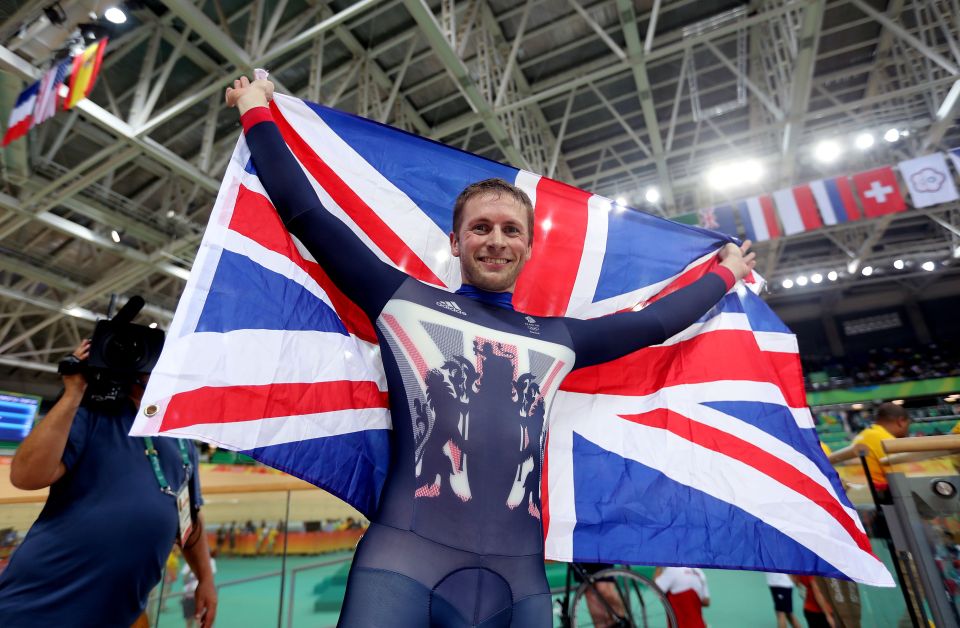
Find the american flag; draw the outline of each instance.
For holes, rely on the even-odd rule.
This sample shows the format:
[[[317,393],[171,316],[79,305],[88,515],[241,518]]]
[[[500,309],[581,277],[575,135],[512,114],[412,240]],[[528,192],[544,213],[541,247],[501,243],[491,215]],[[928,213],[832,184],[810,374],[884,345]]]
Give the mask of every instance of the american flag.
[[[55,115],[60,98],[59,90],[70,68],[70,61],[64,60],[46,72],[40,82],[40,88],[33,116],[33,126],[37,126]]]
[[[893,579],[872,552],[858,517],[820,449],[805,398],[796,339],[754,292],[760,283],[737,286],[695,325],[663,343],[609,363],[572,372],[563,383],[552,408],[544,462],[542,497],[546,554],[549,559],[730,568],[819,574],[890,586]],[[373,514],[388,464],[390,420],[385,379],[372,325],[333,285],[302,245],[285,231],[261,185],[242,137],[234,152],[193,269],[132,433],[195,438],[239,451],[331,491],[368,515]],[[354,116],[289,97],[277,96],[272,108],[280,130],[326,208],[345,222],[380,258],[425,282],[455,290],[460,284],[458,263],[447,253],[454,198],[470,182],[497,176],[524,188],[536,205],[534,255],[521,275],[514,301],[518,310],[536,316],[597,317],[645,305],[698,278],[711,268],[727,236],[615,206],[608,199]]]

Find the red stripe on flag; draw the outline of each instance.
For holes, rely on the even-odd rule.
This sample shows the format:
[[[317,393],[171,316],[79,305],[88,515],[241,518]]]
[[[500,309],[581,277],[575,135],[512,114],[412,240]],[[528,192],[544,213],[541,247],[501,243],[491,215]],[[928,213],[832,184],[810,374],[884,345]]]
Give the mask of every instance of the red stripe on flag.
[[[649,305],[695,282],[711,271],[719,266],[719,258],[714,256],[703,263],[688,269],[682,274],[656,294],[646,301],[643,305]]]
[[[793,188],[793,195],[796,201],[801,219],[806,230],[818,228],[823,226],[822,220],[817,207],[815,198],[809,185],[802,185]]]
[[[327,294],[334,308],[349,332],[362,340],[373,343],[378,342],[372,323],[361,309],[341,292],[329,278],[318,263],[305,259],[297,248],[273,206],[266,197],[241,185],[229,225],[230,229],[249,238],[264,247],[289,259],[312,277]]]
[[[772,197],[768,195],[761,195],[758,199],[768,230],[771,239],[777,238],[782,235],[777,218],[775,209],[773,203]]]
[[[541,521],[543,537],[546,539],[548,534],[550,522],[549,495],[548,484],[549,473],[548,471],[549,457],[549,440],[550,436],[548,431],[545,439],[543,459],[541,473]]]
[[[869,540],[858,528],[850,516],[827,489],[785,461],[751,443],[719,429],[692,420],[678,413],[665,409],[660,409],[635,415],[619,415],[624,419],[642,425],[662,429],[691,442],[734,459],[760,472],[802,495],[819,506],[839,523],[861,550],[873,555]]]
[[[834,179],[845,210],[847,215],[848,220],[859,220],[861,217],[850,181],[845,175]]]
[[[428,265],[421,260],[385,222],[334,171],[296,132],[283,116],[275,102],[271,102],[270,107],[277,125],[285,141],[297,158],[333,199],[391,261],[403,271],[421,281],[438,286],[445,287],[444,283],[439,279]]]
[[[515,292],[514,303],[517,310],[536,316],[560,316],[566,313],[579,268],[584,247],[588,221],[587,203],[592,194],[543,176],[537,186],[533,255],[520,275]]]
[[[159,431],[164,431],[210,423],[235,423],[267,418],[295,416],[344,410],[355,410],[373,408],[388,408],[388,393],[379,390],[373,381],[332,381],[308,383],[280,383],[261,385],[218,387],[205,387],[174,395],[169,402]]]
[[[664,387],[686,384],[706,383],[723,380],[751,381],[772,383],[781,389],[789,406],[798,408],[807,406],[803,387],[791,385],[802,380],[802,372],[797,354],[766,351],[761,351],[752,332],[748,330],[716,330],[702,333],[690,339],[672,345],[649,347],[607,363],[575,370],[566,377],[561,385],[561,390],[578,393],[635,396],[652,394]]]
[[[6,146],[13,141],[25,135],[32,126],[33,118],[32,114],[29,114],[19,122],[9,127],[2,140],[2,146]]]

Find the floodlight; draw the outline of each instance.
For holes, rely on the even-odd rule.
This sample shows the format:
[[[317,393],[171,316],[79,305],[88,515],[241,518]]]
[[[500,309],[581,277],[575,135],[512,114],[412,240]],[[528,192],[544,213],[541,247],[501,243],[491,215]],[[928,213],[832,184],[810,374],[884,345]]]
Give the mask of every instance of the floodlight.
[[[899,130],[895,128],[889,128],[884,134],[883,138],[886,142],[891,143],[897,142],[900,138],[901,135]]]
[[[833,140],[823,140],[816,145],[814,153],[817,160],[823,163],[831,163],[837,160],[842,153],[842,149],[839,143]]]
[[[823,275],[820,273],[814,273],[811,277],[810,279],[813,284],[820,284],[823,280]]]
[[[655,204],[659,202],[661,198],[658,188],[654,186],[651,186],[646,189],[645,194],[645,199],[648,203]]]
[[[794,282],[790,279],[786,279],[782,281],[782,287],[785,289],[789,289],[793,287],[794,286]]]
[[[808,282],[808,278],[804,275],[801,275],[797,277],[796,282],[797,286],[801,287],[806,286]]]
[[[902,270],[905,266],[904,260],[900,259],[896,259],[893,263],[894,268],[898,270]]]
[[[875,142],[875,139],[872,133],[867,132],[863,132],[858,135],[855,139],[855,146],[860,150],[867,150],[873,146]]]
[[[828,280],[831,281],[836,281],[838,278],[838,273],[835,271],[830,271],[827,275]]]
[[[117,7],[110,7],[105,10],[104,15],[105,18],[112,23],[117,24],[122,24],[126,22],[127,17],[123,10]]]
[[[929,272],[935,270],[935,263],[931,261],[925,261],[921,266],[922,269]]]
[[[861,271],[862,275],[868,277],[872,275],[874,270],[872,266],[866,266],[861,269]]]

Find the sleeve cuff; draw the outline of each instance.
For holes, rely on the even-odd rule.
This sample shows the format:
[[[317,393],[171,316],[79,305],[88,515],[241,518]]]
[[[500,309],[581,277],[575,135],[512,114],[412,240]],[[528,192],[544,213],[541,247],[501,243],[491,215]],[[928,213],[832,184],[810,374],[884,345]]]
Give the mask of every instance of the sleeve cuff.
[[[241,123],[243,127],[244,133],[246,133],[257,124],[267,121],[272,121],[272,115],[268,107],[258,106],[249,110],[241,116]]]
[[[726,267],[719,265],[711,271],[711,272],[719,276],[724,282],[728,291],[736,284],[736,278],[732,272]]]

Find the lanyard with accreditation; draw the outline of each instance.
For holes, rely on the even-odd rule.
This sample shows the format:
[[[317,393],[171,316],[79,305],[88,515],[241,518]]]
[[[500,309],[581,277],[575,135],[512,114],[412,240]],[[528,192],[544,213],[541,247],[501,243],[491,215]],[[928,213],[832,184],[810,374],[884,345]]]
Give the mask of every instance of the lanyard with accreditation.
[[[178,510],[179,538],[182,547],[192,532],[193,522],[190,494],[190,488],[193,469],[187,449],[182,439],[176,439],[178,445],[185,474],[184,482],[178,491],[173,491],[170,486],[160,465],[158,454],[152,438],[148,436],[144,438],[146,446],[145,453],[150,462],[161,491],[175,498]]]

